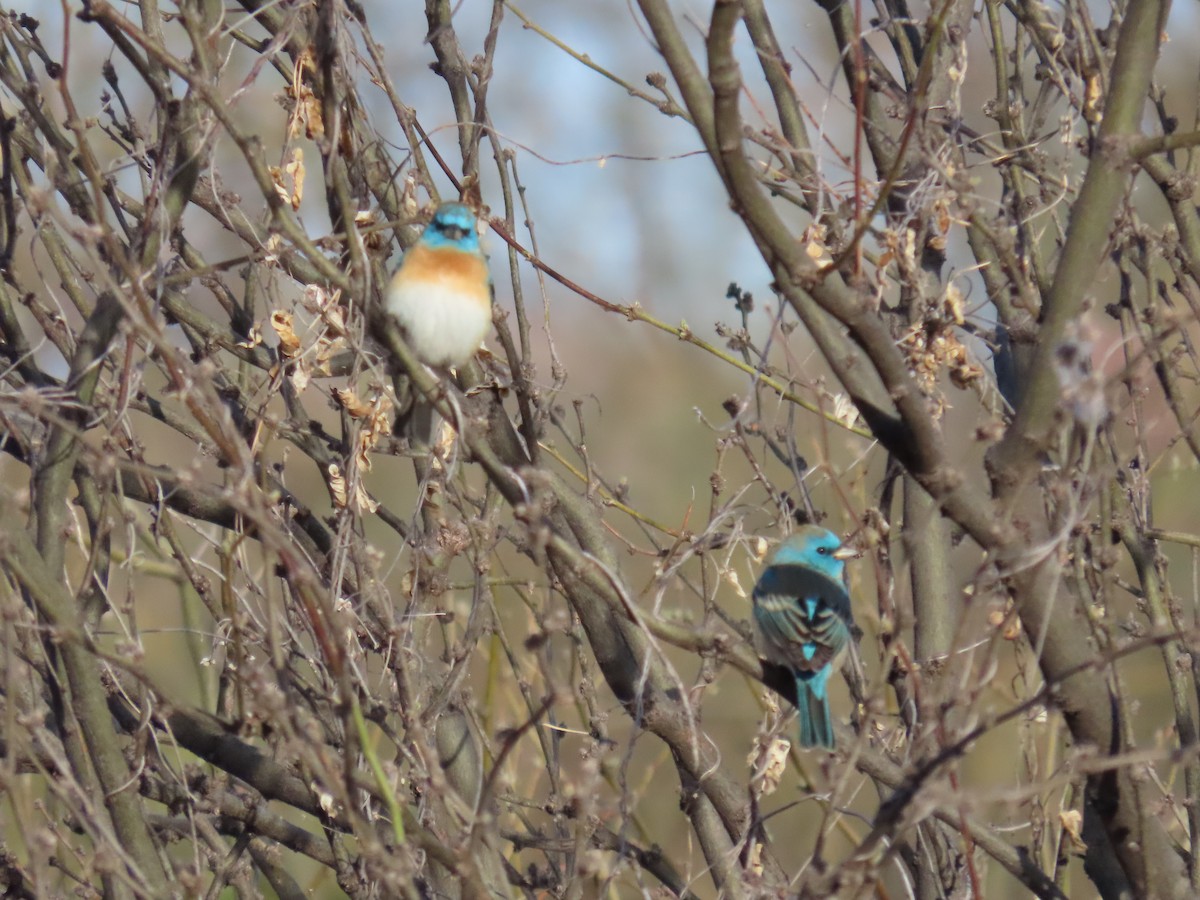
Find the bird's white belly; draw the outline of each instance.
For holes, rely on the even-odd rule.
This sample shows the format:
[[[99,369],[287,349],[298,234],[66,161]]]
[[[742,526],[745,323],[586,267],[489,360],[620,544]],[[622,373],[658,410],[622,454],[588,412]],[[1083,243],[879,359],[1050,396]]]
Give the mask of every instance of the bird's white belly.
[[[491,312],[488,304],[447,286],[426,284],[419,287],[405,285],[395,286],[389,292],[387,307],[405,330],[410,346],[423,363],[433,366],[458,366],[470,359],[487,333],[491,323]]]

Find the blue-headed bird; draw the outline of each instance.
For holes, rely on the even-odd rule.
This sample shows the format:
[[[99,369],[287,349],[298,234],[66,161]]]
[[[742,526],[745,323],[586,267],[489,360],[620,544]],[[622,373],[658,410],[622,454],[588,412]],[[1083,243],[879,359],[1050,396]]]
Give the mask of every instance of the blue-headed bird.
[[[844,561],[856,553],[843,545],[835,534],[819,526],[806,525],[787,538],[772,554],[753,591],[754,617],[761,638],[763,654],[768,660],[791,669],[795,678],[801,747],[835,747],[835,739],[828,699],[828,678],[851,640],[852,617],[851,604],[845,584]]]
[[[492,321],[492,291],[486,256],[481,248],[476,216],[466,204],[454,202],[441,205],[417,242],[405,254],[387,289],[386,308],[401,323],[412,351],[427,365],[443,368],[461,365],[472,357],[490,328]]]

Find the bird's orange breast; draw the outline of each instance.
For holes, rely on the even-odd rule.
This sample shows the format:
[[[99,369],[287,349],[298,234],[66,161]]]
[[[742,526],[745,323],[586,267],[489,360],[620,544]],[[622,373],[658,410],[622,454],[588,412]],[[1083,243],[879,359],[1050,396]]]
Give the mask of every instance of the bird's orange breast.
[[[418,243],[409,250],[403,264],[405,277],[417,283],[436,283],[444,288],[468,294],[482,291],[488,297],[489,276],[486,262],[482,256],[451,248],[429,248]]]

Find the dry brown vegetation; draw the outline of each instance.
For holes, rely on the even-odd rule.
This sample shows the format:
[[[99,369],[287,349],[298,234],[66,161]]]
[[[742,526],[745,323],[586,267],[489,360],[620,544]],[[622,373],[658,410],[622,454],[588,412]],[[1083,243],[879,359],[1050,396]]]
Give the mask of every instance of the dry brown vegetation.
[[[520,160],[491,117],[487,90],[522,73],[492,64],[515,28],[541,28],[524,10],[496,1],[483,42],[464,46],[451,0],[427,0],[427,32],[377,34],[374,4],[193,0],[120,6],[84,0],[51,30],[31,8],[0,17],[0,582],[2,689],[0,880],[11,896],[429,896],[1184,897],[1200,895],[1200,781],[1195,552],[1200,263],[1194,85],[1161,86],[1167,3],[935,0],[930,11],[895,0],[814,5],[839,71],[827,84],[774,22],[786,3],[717,0],[698,23],[662,0],[612,4],[612,27],[661,53],[661,72],[611,71],[576,48],[545,43],[566,71],[611,80],[668,127],[690,129],[770,273],[770,288],[735,283],[715,337],[573,283],[566,265],[539,252],[537,233],[581,225],[530,214]],[[757,659],[744,602],[768,544],[802,517],[821,518],[863,552],[851,580],[863,640],[836,693],[837,754],[790,753],[789,677]],[[379,305],[389,257],[412,242],[435,202],[461,196],[485,211],[500,309],[489,350],[451,380],[421,367]],[[603,312],[603,331],[651,337],[655,360],[613,356],[638,389],[582,401],[567,392],[574,360],[560,348],[547,304],[551,295]],[[685,440],[639,447],[630,487],[609,461],[627,411],[676,409],[663,359],[682,359],[707,413]],[[416,392],[457,425],[433,455],[413,454],[392,433],[392,419]],[[428,59],[446,87],[441,109],[416,109],[385,63],[397,52]],[[674,496],[675,519],[638,491],[699,454],[710,472],[708,497]],[[430,122],[458,122],[456,142],[430,142]],[[101,61],[76,50],[85,37],[109,48]],[[735,374],[737,395],[708,386]]]

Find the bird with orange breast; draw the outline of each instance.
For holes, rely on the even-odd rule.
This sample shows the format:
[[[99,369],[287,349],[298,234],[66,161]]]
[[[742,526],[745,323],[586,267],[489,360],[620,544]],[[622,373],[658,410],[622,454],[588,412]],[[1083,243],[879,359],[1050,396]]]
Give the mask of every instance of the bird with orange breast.
[[[464,364],[472,357],[492,324],[492,290],[486,255],[482,252],[476,216],[466,204],[454,202],[441,205],[417,242],[406,253],[386,289],[386,307],[403,328],[411,348],[422,362],[435,368],[447,368]]]
[[[412,351],[424,364],[442,370],[462,365],[472,358],[492,324],[492,287],[486,256],[481,248],[476,216],[466,204],[454,202],[440,205],[418,241],[405,254],[386,290],[386,309],[400,323]],[[397,433],[406,433],[415,446],[433,446],[439,420],[431,404],[419,398],[397,424]]]

